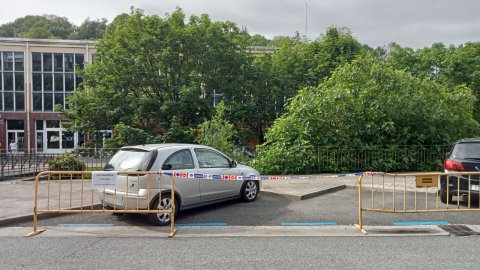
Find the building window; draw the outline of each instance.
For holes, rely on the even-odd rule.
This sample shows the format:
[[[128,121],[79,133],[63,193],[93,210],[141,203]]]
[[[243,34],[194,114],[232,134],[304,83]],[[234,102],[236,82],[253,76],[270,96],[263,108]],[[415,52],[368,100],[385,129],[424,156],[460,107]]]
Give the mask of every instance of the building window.
[[[0,52],[0,111],[25,111],[25,96],[24,90],[25,90],[24,67],[24,52]]]
[[[64,109],[68,107],[66,103],[66,99],[70,93],[77,89],[78,85],[81,83],[81,79],[76,75],[77,68],[83,68],[84,64],[84,54],[62,53],[42,53],[32,53],[32,91],[33,111],[39,111],[48,112],[55,111],[55,106],[59,106]]]
[[[36,152],[54,153],[73,149],[77,146],[82,146],[85,140],[84,135],[76,132],[68,131],[64,130],[62,126],[62,122],[57,120],[36,120]]]

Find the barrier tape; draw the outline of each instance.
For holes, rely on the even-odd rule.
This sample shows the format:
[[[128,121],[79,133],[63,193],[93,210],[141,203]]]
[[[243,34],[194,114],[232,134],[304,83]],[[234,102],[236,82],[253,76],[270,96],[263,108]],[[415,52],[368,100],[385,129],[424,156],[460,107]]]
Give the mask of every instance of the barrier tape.
[[[311,180],[328,178],[351,177],[355,177],[371,175],[382,175],[386,173],[382,172],[373,172],[369,171],[367,172],[361,172],[345,174],[341,174],[318,176],[273,176],[275,175],[267,176],[249,176],[227,175],[204,174],[198,173],[188,173],[184,172],[162,173],[166,175],[173,176],[179,178],[198,179],[219,180],[224,180],[231,181],[238,180],[242,181],[247,180],[259,180],[263,181],[274,180]]]

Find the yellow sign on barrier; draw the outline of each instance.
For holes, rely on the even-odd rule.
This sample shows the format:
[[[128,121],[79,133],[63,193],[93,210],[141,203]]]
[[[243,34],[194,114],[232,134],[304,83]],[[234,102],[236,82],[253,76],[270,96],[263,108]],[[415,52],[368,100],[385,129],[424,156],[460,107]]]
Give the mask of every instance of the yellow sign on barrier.
[[[416,182],[416,186],[419,187],[425,188],[426,187],[438,187],[438,180],[439,176],[437,175],[417,175],[416,177],[415,175]]]

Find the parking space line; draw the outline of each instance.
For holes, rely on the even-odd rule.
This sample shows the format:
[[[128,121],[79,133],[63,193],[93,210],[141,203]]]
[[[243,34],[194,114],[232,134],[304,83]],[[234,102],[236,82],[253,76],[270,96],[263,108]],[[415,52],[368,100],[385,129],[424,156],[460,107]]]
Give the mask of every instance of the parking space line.
[[[337,223],[335,222],[282,222],[281,225],[284,226],[324,226],[333,225],[337,225]]]
[[[57,227],[107,227],[114,226],[114,224],[58,224]]]
[[[175,226],[182,227],[182,226],[186,227],[195,226],[228,226],[228,224],[223,222],[213,222],[209,223],[175,223]]]
[[[424,225],[448,225],[449,223],[450,222],[442,221],[428,221],[424,222],[395,222],[394,225],[397,226],[407,226]]]

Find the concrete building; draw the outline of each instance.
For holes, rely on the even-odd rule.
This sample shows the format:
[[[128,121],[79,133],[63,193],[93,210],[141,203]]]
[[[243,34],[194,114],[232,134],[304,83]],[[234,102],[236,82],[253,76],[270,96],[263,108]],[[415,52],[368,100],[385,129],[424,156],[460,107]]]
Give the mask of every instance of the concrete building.
[[[94,42],[90,41],[60,40],[48,40],[9,38],[0,38],[0,148],[3,152],[9,150],[9,145],[13,142],[17,147],[19,153],[58,153],[70,150],[77,146],[82,145],[85,140],[84,135],[66,131],[62,129],[62,121],[66,120],[64,116],[55,110],[56,105],[66,108],[66,98],[73,93],[81,83],[81,78],[77,76],[77,68],[83,68],[85,63],[91,63],[92,57],[96,51]]]

